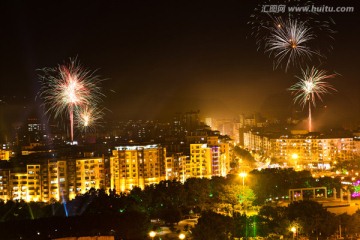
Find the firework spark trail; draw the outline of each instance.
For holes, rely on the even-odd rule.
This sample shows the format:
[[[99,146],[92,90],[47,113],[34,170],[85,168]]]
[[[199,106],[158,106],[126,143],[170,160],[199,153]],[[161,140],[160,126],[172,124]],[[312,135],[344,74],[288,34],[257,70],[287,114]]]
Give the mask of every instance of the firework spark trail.
[[[69,116],[70,124],[70,131],[71,141],[73,141],[74,133],[74,111],[75,113],[85,106],[89,106],[96,105],[101,99],[102,94],[98,85],[100,81],[98,77],[94,75],[94,72],[84,69],[78,64],[76,60],[70,60],[69,64],[58,65],[58,67],[41,69],[42,73],[39,77],[41,86],[39,92],[39,96],[43,99],[46,110],[46,113],[53,113],[55,118],[65,114]]]
[[[307,59],[311,60],[312,56],[316,55],[321,57],[321,54],[312,50],[309,46],[309,41],[311,41],[316,37],[314,33],[312,33],[311,28],[307,27],[305,23],[298,22],[297,20],[293,20],[281,21],[281,19],[277,19],[276,23],[275,21],[276,26],[270,29],[271,34],[267,41],[265,45],[265,52],[267,52],[274,57],[274,67],[276,68],[280,66],[283,61],[285,61],[285,71],[287,71],[291,63],[293,66],[299,65]]]
[[[85,132],[93,128],[103,116],[103,111],[96,106],[94,105],[85,106],[79,109],[76,113],[76,122],[80,129]]]
[[[294,103],[299,103],[303,108],[308,104],[309,116],[308,114],[309,128],[309,132],[313,131],[312,130],[311,106],[316,107],[316,98],[322,101],[322,96],[331,92],[332,91],[338,91],[334,87],[324,80],[336,77],[336,74],[327,75],[327,72],[323,70],[319,70],[314,67],[310,69],[308,68],[305,70],[302,69],[302,77],[295,76],[300,80],[287,90],[292,91],[294,97]]]

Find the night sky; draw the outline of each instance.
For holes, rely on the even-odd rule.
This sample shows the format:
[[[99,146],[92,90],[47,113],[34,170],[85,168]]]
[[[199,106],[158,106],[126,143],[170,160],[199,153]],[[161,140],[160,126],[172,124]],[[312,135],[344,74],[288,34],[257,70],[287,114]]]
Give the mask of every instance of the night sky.
[[[4,99],[14,96],[18,98],[26,98],[28,103],[34,101],[39,88],[36,69],[55,66],[66,61],[71,57],[76,57],[87,68],[94,70],[105,80],[102,85],[105,96],[104,104],[109,110],[106,117],[116,119],[158,119],[169,116],[178,111],[200,110],[203,116],[234,117],[243,112],[248,113],[258,111],[267,116],[287,117],[294,108],[290,94],[286,89],[296,82],[294,75],[300,75],[298,70],[273,69],[272,60],[257,48],[248,23],[251,14],[259,2],[251,0],[223,1],[177,1],[173,0],[161,1],[136,1],[77,1],[42,3],[37,1],[0,3],[1,60],[0,69],[0,95]],[[360,17],[360,7],[357,0],[347,1],[323,1],[331,6],[355,6],[355,13],[328,13],[335,22],[335,40],[332,45],[334,49],[320,67],[330,72],[336,72],[342,75],[330,82],[338,89],[337,93],[325,97],[323,104],[319,103],[316,114],[323,124],[330,123],[357,123],[360,113],[359,55]],[[25,118],[27,114],[23,112],[19,116]]]

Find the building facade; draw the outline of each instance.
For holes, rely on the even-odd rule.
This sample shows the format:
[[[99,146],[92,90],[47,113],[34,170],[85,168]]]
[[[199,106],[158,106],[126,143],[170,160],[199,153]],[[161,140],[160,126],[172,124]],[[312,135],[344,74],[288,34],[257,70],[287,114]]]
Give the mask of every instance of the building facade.
[[[0,169],[0,199],[6,201],[10,199],[11,199],[11,192],[10,175],[10,169]]]
[[[110,158],[95,157],[91,154],[81,158],[55,158],[33,159],[20,168],[14,168],[7,162],[3,162],[6,167],[0,168],[0,200],[16,200],[48,202],[58,201],[62,202],[74,199],[77,195],[86,193],[91,189],[115,190],[116,193],[127,192],[136,187],[144,188],[149,185],[158,183],[164,180],[176,180],[184,183],[186,179],[194,177],[207,178],[214,176],[225,176],[230,170],[229,143],[220,141],[218,136],[209,136],[204,139],[205,143],[197,143],[189,144],[190,154],[176,153],[166,156],[166,148],[158,144],[123,146],[115,147]]]
[[[106,189],[106,185],[104,158],[86,158],[82,159],[57,159],[45,160],[40,163],[32,164],[33,163],[26,164],[25,168],[0,169],[0,199],[5,201],[10,200],[38,201],[45,202],[59,201],[61,202],[73,199],[79,194],[83,194],[92,188],[99,189]]]
[[[165,167],[166,155],[166,149],[156,144],[150,145],[124,146],[116,147],[110,159],[110,167],[111,189],[115,189],[117,193],[131,190],[134,187],[138,187],[143,188],[148,185],[155,184],[166,179]]]
[[[277,159],[288,163],[291,165],[296,165],[300,164],[304,165],[309,164],[313,164],[330,166],[333,161],[340,161],[351,160],[355,157],[357,152],[356,145],[352,137],[334,137],[318,134],[310,134],[303,132],[294,132],[291,134],[276,135],[272,134],[261,134],[263,133],[249,131],[249,132],[244,133],[244,145],[248,150],[260,152],[262,155]]]

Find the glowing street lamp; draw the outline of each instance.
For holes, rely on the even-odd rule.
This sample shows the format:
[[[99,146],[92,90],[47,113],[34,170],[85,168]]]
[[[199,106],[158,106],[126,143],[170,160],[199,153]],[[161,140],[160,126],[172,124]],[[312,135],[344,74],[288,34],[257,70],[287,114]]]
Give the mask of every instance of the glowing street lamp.
[[[149,235],[151,238],[153,240],[156,235],[156,232],[155,231],[151,231],[150,230]]]
[[[179,235],[179,239],[183,240],[184,238],[185,240],[185,234],[181,233]]]
[[[294,239],[296,234],[296,230],[297,230],[295,226],[293,226],[293,228],[292,226],[290,230],[293,234],[293,239]]]
[[[297,166],[297,161],[299,157],[300,156],[296,153],[293,153],[291,156],[291,157],[293,161],[295,166]]]
[[[244,188],[244,180],[247,175],[247,173],[246,172],[242,172],[238,175],[241,177],[242,177],[242,184]]]

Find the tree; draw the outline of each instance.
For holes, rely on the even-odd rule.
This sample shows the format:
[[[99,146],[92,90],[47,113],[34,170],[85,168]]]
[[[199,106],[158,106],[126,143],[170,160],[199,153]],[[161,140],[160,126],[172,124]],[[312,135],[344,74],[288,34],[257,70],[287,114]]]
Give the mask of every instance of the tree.
[[[158,184],[154,184],[149,186],[146,186],[144,190],[138,189],[136,192],[132,190],[129,196],[135,199],[137,203],[141,208],[144,211],[150,214],[150,217],[161,218],[162,212],[166,210],[173,209],[179,209],[183,208],[186,203],[186,193],[183,184],[177,181],[162,181]]]
[[[300,222],[302,226],[302,230],[304,234],[310,237],[321,238],[325,238],[331,235],[336,231],[337,227],[335,215],[329,212],[323,208],[321,204],[313,201],[305,200],[306,201],[292,202],[288,207],[288,219],[291,221],[295,221]]]
[[[166,222],[164,223],[167,223],[171,225],[176,224],[181,220],[181,212],[179,208],[175,208],[171,207],[169,208],[163,209],[160,213],[160,218]]]
[[[199,218],[198,223],[193,230],[193,236],[194,240],[221,240],[232,239],[232,234],[234,230],[233,220],[229,217],[209,211],[202,213],[201,217]]]
[[[213,195],[210,187],[210,183],[209,179],[190,178],[185,182],[184,187],[187,194],[187,204],[188,206],[197,207],[201,210],[205,210],[209,203],[210,199]]]
[[[359,234],[360,232],[360,212],[358,209],[350,218],[347,225],[348,225],[348,233],[351,234]]]
[[[276,207],[264,205],[266,206],[261,207],[261,208],[258,214],[262,219],[267,222],[268,230],[270,233],[279,234],[283,235],[287,233],[287,231],[286,227],[289,226],[289,221],[287,218],[287,207],[275,206]]]
[[[151,226],[150,227],[150,222],[147,216],[147,214],[134,211],[134,212],[129,211],[121,215],[121,221],[117,223],[119,235],[121,236],[121,239],[146,239],[146,236]]]
[[[234,237],[240,238],[243,237],[247,237],[247,216],[246,214],[234,213],[233,219],[234,225]]]
[[[235,146],[233,150],[234,153],[236,157],[240,159],[241,163],[238,165],[245,165],[254,166],[256,161],[249,151],[246,150],[239,147],[240,146]]]
[[[249,174],[252,181],[249,181],[249,186],[254,192],[257,197],[256,203],[260,204],[264,203],[266,199],[272,198],[273,199],[278,198],[280,199],[288,194],[289,189],[310,186],[308,180],[312,178],[310,171],[303,171],[297,172],[292,169],[263,169],[262,171],[254,170]]]
[[[338,190],[340,190],[342,187],[340,178],[333,178],[325,176],[326,177],[319,178],[316,186],[326,187],[328,192],[328,195],[330,195],[334,194],[333,191],[334,188]]]
[[[249,187],[240,185],[238,184],[227,184],[223,186],[222,185],[222,190],[220,194],[219,193],[219,197],[222,202],[223,203],[231,205],[232,209],[232,216],[234,212],[237,206],[243,208],[241,209],[245,210],[250,206],[251,206],[255,198],[255,195],[253,191]]]

